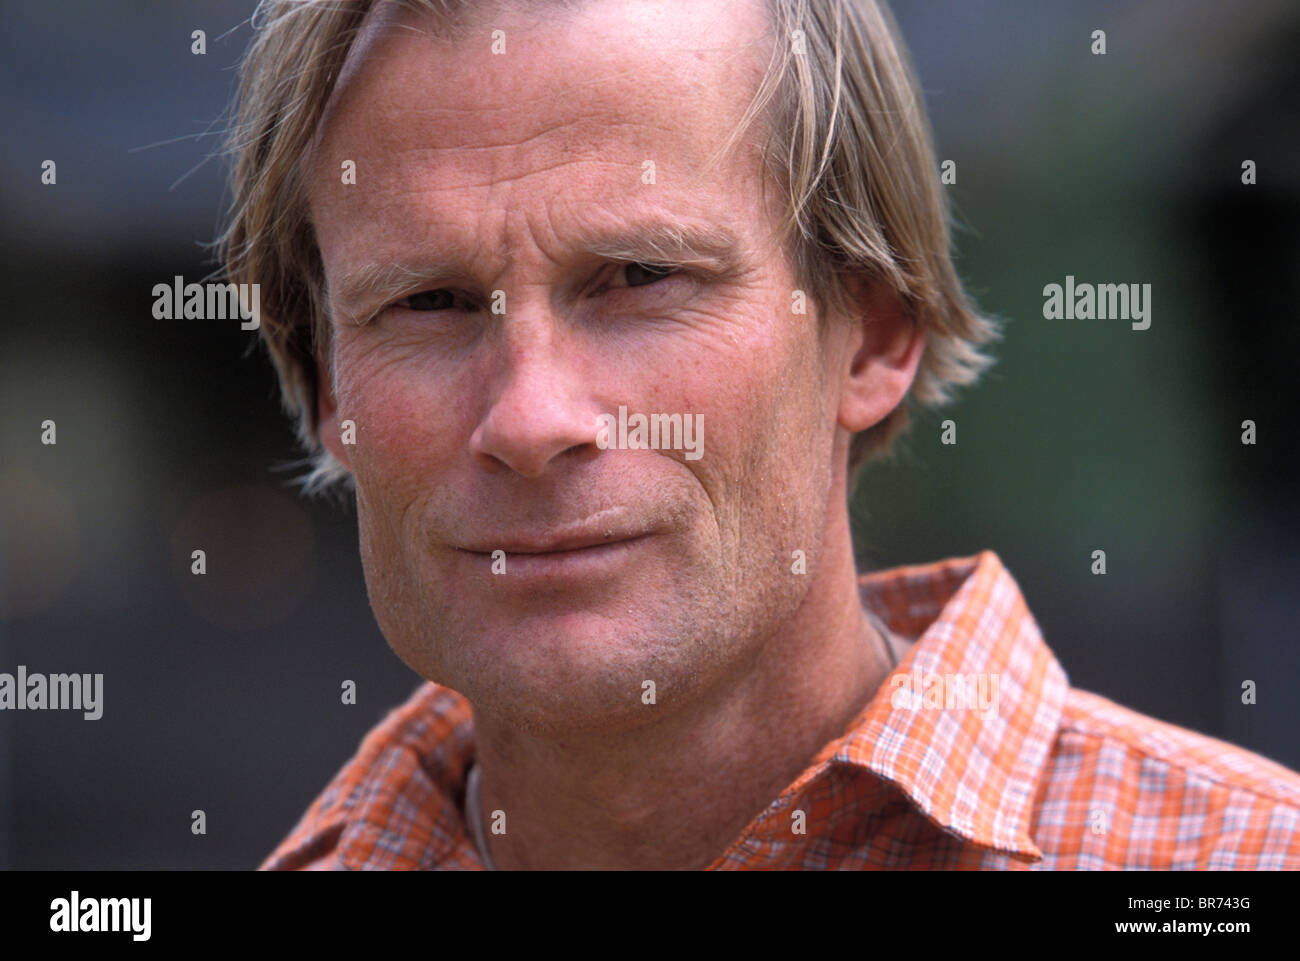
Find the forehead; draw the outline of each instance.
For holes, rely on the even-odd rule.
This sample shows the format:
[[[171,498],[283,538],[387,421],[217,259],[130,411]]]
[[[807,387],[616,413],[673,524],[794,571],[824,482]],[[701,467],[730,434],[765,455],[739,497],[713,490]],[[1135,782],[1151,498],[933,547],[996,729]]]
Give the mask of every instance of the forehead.
[[[598,0],[555,14],[547,4],[530,13],[500,7],[477,12],[453,40],[436,36],[429,16],[392,3],[381,4],[363,26],[347,58],[308,157],[308,191],[317,227],[379,219],[389,225],[456,221],[471,211],[485,212],[503,203],[559,210],[598,206],[606,210],[690,208],[695,217],[735,207],[735,197],[749,194],[759,171],[756,150],[742,146],[707,173],[702,168],[738,123],[758,85],[771,40],[760,0]],[[356,186],[340,188],[340,164],[347,159],[356,163]]]

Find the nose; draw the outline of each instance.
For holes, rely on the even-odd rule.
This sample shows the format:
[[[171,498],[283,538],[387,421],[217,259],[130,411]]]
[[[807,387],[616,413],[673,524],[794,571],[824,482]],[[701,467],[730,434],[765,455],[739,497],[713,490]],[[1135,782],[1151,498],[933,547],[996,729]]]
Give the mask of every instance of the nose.
[[[491,393],[485,412],[469,439],[474,460],[487,471],[509,470],[529,479],[541,476],[552,462],[571,450],[596,449],[597,418],[601,410],[592,397],[593,373],[571,331],[562,330],[554,311],[543,305],[516,305],[497,327],[484,348],[494,352],[490,377],[501,386]]]

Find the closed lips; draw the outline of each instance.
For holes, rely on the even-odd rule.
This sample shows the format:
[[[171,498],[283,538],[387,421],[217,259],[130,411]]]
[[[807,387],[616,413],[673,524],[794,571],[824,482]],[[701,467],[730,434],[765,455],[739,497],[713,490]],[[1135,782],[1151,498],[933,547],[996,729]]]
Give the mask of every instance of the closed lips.
[[[601,546],[637,539],[645,535],[633,533],[611,533],[607,534],[573,536],[549,540],[543,539],[533,539],[509,541],[498,541],[489,546],[485,543],[460,549],[476,553],[489,554],[498,549],[509,554],[538,554],[566,552]]]

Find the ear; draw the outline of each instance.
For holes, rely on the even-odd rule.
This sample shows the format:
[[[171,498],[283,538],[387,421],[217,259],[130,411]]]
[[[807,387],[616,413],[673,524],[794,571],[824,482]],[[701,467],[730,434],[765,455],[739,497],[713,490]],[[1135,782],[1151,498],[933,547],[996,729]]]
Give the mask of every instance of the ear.
[[[351,466],[347,451],[347,445],[342,444],[337,401],[329,374],[328,366],[317,357],[316,364],[316,391],[318,432],[322,443],[334,457],[351,471]]]
[[[846,364],[842,377],[838,423],[852,434],[865,430],[879,423],[902,402],[914,381],[925,346],[925,331],[907,314],[901,297],[884,282],[855,278],[847,283],[849,303],[855,312],[851,318]]]

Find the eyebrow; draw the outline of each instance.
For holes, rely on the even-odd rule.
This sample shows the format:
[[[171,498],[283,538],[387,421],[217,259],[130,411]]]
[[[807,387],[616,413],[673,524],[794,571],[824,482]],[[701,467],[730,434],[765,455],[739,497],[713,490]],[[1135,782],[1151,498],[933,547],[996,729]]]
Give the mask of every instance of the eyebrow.
[[[656,220],[597,233],[577,246],[580,253],[613,261],[686,268],[719,278],[735,275],[742,268],[742,245],[738,235],[726,225],[707,223],[677,223]],[[421,258],[412,260],[367,262],[347,270],[336,284],[328,285],[329,308],[353,323],[361,323],[369,311],[404,293],[434,288],[465,273],[453,261],[434,258]]]

